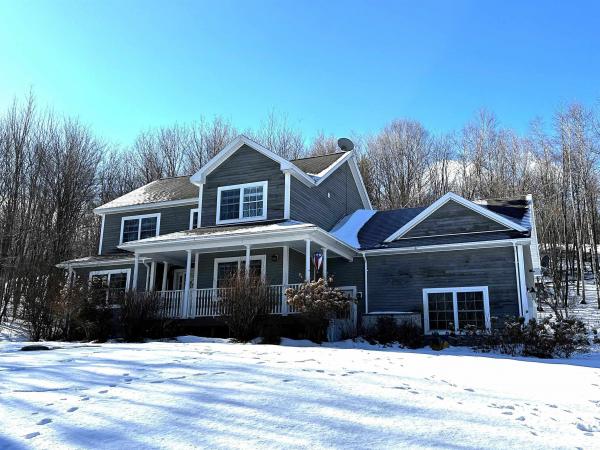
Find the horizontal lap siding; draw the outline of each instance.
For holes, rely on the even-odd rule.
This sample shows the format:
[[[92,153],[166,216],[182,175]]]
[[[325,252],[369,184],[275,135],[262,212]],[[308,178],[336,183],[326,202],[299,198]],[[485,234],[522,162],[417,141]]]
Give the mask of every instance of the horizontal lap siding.
[[[122,217],[160,213],[160,235],[161,235],[189,229],[190,210],[196,208],[197,205],[150,209],[141,211],[116,214],[106,214],[105,218],[102,251],[102,255],[106,255],[118,253],[130,253],[117,249],[120,241],[121,221]]]
[[[362,293],[362,297],[358,304],[358,312],[363,315],[364,311],[364,261],[360,257],[355,257],[352,262],[337,257],[328,259],[328,276],[333,277],[333,286],[355,286],[358,293]]]
[[[514,251],[512,247],[408,254],[399,255],[368,256],[369,311],[385,311],[422,312],[422,289],[427,288],[482,286],[489,286],[491,316],[518,315],[518,299],[514,258]]]
[[[278,163],[245,145],[244,145],[211,173],[207,178],[203,188],[201,227],[216,226],[217,194],[218,188],[224,186],[257,182],[268,180],[267,220],[284,219],[284,176]]]
[[[343,217],[355,211],[364,207],[359,192],[348,164],[346,162],[318,186],[308,187],[292,176],[291,183],[290,213],[293,220],[314,224],[326,230],[330,230]]]
[[[458,233],[467,233],[497,230],[505,230],[506,227],[482,215],[451,200],[445,204],[408,232],[403,237],[431,236]]]
[[[430,237],[408,238],[401,238],[389,244],[389,247],[400,248],[419,246],[437,245],[458,243],[487,241],[509,239],[523,237],[522,233],[514,231],[500,231],[496,232],[489,232],[469,234],[450,235]]]
[[[223,253],[205,254],[199,254],[198,279],[198,289],[213,288],[214,268],[214,260],[218,258],[241,257],[245,257],[245,252],[221,252]],[[269,284],[282,284],[282,269],[283,265],[282,258],[282,248],[278,248],[260,249],[251,250],[251,255],[255,256],[262,255],[266,255],[266,276]],[[276,255],[276,261],[273,261],[273,255]],[[193,273],[193,264],[192,266],[192,275]]]

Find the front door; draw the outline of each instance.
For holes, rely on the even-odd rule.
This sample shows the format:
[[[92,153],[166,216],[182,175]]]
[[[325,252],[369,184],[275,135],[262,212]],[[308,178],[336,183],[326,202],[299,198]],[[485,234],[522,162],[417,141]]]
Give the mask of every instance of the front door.
[[[183,290],[185,287],[185,269],[178,269],[174,270],[174,290]]]

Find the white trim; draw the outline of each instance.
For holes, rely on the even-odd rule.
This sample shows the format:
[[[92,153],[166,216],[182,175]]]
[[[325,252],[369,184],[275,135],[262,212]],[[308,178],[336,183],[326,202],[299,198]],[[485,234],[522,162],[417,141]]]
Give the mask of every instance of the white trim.
[[[217,194],[216,221],[216,225],[265,220],[267,216],[268,181],[259,181],[261,182],[256,182],[232,185],[218,187]],[[246,188],[259,187],[259,186],[263,188],[263,196],[262,215],[243,218],[243,207],[244,191]],[[222,191],[234,190],[239,189],[239,210],[237,219],[220,220],[221,196]]]
[[[428,252],[445,251],[469,250],[474,249],[512,246],[516,244],[525,245],[529,245],[531,239],[527,238],[521,239],[504,239],[485,241],[466,242],[447,244],[440,244],[424,246],[417,246],[379,249],[366,250],[362,252],[371,255],[400,254]]]
[[[105,218],[105,214],[101,214],[101,228],[100,233],[99,244],[98,255],[102,255],[103,238],[104,234]]]
[[[197,228],[201,228],[201,216],[202,212],[203,196],[203,184],[200,184],[199,187],[198,208],[197,224]]]
[[[451,233],[435,235],[429,235],[410,237],[401,237],[396,239],[395,241],[424,239],[441,237],[456,236],[468,235],[483,234],[490,233],[507,232],[506,228],[498,229],[478,231],[469,232]]]
[[[174,269],[173,274],[174,272],[173,279],[173,290],[184,290],[185,282],[185,269]],[[178,278],[179,274],[184,276],[180,279],[182,280],[182,284],[177,283]]]
[[[174,207],[197,203],[198,199],[196,198],[189,198],[187,199],[182,199],[151,203],[146,203],[134,205],[129,205],[113,207],[105,207],[101,206],[94,209],[93,212],[96,214],[119,213],[133,211],[152,209]]]
[[[288,170],[284,174],[284,219],[288,220],[290,219],[291,201],[291,176]]]
[[[315,183],[306,173],[304,173],[291,162],[277,155],[265,147],[255,142],[243,135],[239,135],[233,140],[210,160],[196,173],[190,177],[190,182],[197,185],[206,183],[206,177],[239,149],[244,145],[248,146],[276,162],[280,164],[280,170],[289,170],[299,179],[308,185]]]
[[[385,242],[391,242],[399,238],[419,224],[442,206],[451,201],[453,201],[505,226],[512,229],[523,232],[527,231],[525,228],[493,212],[492,211],[451,192],[448,192],[395,232],[386,239]]]
[[[132,257],[124,257],[120,259],[112,259],[104,261],[84,261],[80,262],[74,261],[67,261],[64,263],[60,263],[55,266],[61,268],[66,268],[70,267],[75,268],[94,267],[101,266],[110,266],[117,265],[132,264],[134,261],[133,255]],[[142,262],[148,258],[141,258]]]
[[[129,290],[131,271],[131,269],[112,269],[108,270],[90,271],[89,273],[88,280],[91,282],[93,276],[108,275],[108,284],[110,289],[110,275],[119,273],[119,274],[123,273],[127,275],[126,281],[126,285],[125,290]]]
[[[531,240],[530,251],[532,262],[532,266],[535,275],[540,276],[542,275],[541,264],[541,260],[539,250],[539,245],[537,232],[537,228],[534,209],[533,198],[531,194],[527,194],[526,198],[528,202],[530,212],[531,232]]]
[[[311,240],[309,239],[305,239],[305,277],[304,282],[310,282],[311,280],[311,261],[312,257],[311,252]]]
[[[156,225],[156,232],[155,237],[160,235],[160,221],[161,213],[153,213],[149,214],[130,216],[125,216],[121,218],[121,222],[120,235],[119,245],[124,244],[123,240],[124,222],[130,220],[138,220],[138,236],[137,240],[140,240],[141,232],[141,219],[147,218],[156,217],[157,220]],[[131,240],[127,242],[132,242]]]
[[[213,267],[213,288],[217,288],[218,266],[219,263],[233,262],[237,261],[238,265],[238,270],[240,269],[241,265],[245,260],[245,256],[241,256],[237,257],[232,257],[214,258]],[[266,279],[266,254],[259,255],[250,255],[250,261],[257,260],[261,260],[261,277],[263,280]]]
[[[192,251],[187,249],[186,271],[185,278],[184,296],[182,304],[181,318],[186,318],[188,314],[189,308],[190,280],[191,282],[191,269]]]
[[[349,160],[349,165],[351,172],[353,176],[363,203],[363,209],[367,209],[372,210],[373,208],[368,195],[365,184],[359,169],[358,164],[355,156]]]
[[[430,330],[429,317],[428,294],[433,293],[452,293],[453,302],[454,324],[455,330],[432,330],[435,331],[449,331],[460,332],[460,325],[458,319],[457,292],[482,292],[483,294],[484,314],[485,326],[488,331],[491,327],[491,322],[489,300],[489,293],[488,286],[470,286],[468,287],[429,288],[424,288],[422,291],[423,306],[424,334],[429,334],[433,331]]]
[[[156,274],[156,265],[157,265],[156,261],[152,261],[150,267],[150,280],[149,285],[150,291],[154,291],[155,290]]]
[[[200,209],[198,208],[194,208],[190,210],[189,225],[189,230],[192,230],[193,228],[194,220],[193,222],[194,214],[194,213],[198,213],[199,214]],[[197,225],[199,221],[199,217],[196,222]],[[197,226],[198,228],[198,225]]]
[[[285,285],[289,284],[289,246],[285,245],[283,246],[282,247],[282,284]]]
[[[528,304],[527,285],[525,275],[524,257],[523,246],[518,244],[516,247],[518,256],[519,278],[520,296],[522,307],[521,305],[522,314],[527,322],[531,317]]]
[[[134,292],[137,291],[138,280],[139,268],[139,262],[140,258],[137,252],[134,256],[133,280],[133,284],[132,289]]]
[[[515,272],[517,292],[518,307],[519,311],[519,316],[523,316],[521,295],[520,282],[519,265],[517,251],[517,246],[513,244],[514,260]]]
[[[324,279],[326,283],[328,279],[328,275],[327,256],[328,248],[323,246],[322,251],[322,258],[323,256],[322,269],[323,279]]]
[[[366,254],[363,252],[362,254],[364,262],[364,294],[365,310],[365,314],[369,314],[368,292],[368,264]]]
[[[162,278],[161,291],[166,291],[167,289],[167,279],[169,264],[168,262],[164,261],[163,264],[163,274]]]

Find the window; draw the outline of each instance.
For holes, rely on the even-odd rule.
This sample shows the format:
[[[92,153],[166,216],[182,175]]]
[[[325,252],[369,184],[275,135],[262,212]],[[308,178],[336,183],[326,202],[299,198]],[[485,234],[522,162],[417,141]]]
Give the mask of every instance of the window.
[[[240,257],[222,258],[215,258],[214,263],[214,272],[213,287],[215,288],[222,287],[224,281],[230,276],[238,271],[245,263],[245,256]],[[250,273],[259,276],[264,279],[266,275],[266,255],[258,255],[254,256],[251,256],[250,265]]]
[[[93,271],[89,273],[89,279],[91,287],[96,290],[106,292],[106,301],[117,298],[117,297],[129,288],[130,276],[130,269],[113,269],[115,270]]]
[[[120,244],[124,243],[156,236],[159,234],[160,222],[160,213],[152,214],[123,217],[121,221],[121,237]]]
[[[423,289],[423,308],[425,332],[440,331],[452,331],[459,332],[468,326],[480,329],[490,329],[490,321],[488,287],[481,287],[445,288]]]
[[[199,210],[200,209],[196,208],[190,210],[190,219],[189,228],[190,230],[198,228],[198,214]]]
[[[268,181],[239,185],[227,186],[218,188],[217,203],[217,212],[216,223],[221,224],[245,221],[258,220],[266,219],[267,215],[267,191]]]

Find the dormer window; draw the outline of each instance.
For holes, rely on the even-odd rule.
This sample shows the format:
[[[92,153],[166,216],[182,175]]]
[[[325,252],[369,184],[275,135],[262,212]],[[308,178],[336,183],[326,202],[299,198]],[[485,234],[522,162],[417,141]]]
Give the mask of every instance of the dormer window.
[[[217,211],[216,224],[223,224],[247,221],[264,220],[267,216],[267,193],[268,181],[236,185],[219,187],[217,197]]]
[[[154,214],[150,214],[135,216],[129,216],[121,218],[121,233],[120,244],[133,241],[158,236],[160,224],[160,213],[156,213]]]

